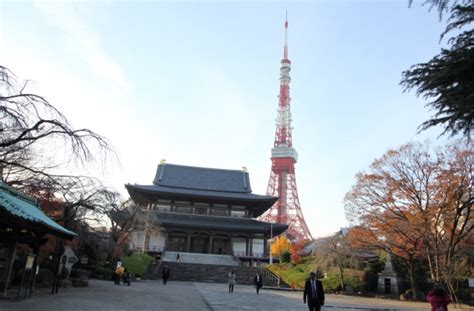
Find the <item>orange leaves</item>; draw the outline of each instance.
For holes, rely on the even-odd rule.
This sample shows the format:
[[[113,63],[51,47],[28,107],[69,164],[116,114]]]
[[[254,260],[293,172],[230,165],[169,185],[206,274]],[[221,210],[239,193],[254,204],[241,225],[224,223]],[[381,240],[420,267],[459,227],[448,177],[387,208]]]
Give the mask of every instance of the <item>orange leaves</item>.
[[[271,246],[271,252],[273,256],[276,256],[282,258],[283,253],[290,253],[291,262],[296,264],[300,262],[303,255],[304,257],[304,248],[308,241],[306,240],[300,240],[293,243],[283,236],[276,237]]]
[[[440,271],[431,271],[433,275],[439,275],[443,271],[452,271],[452,259],[463,243],[474,240],[472,226],[473,219],[472,212],[473,197],[472,184],[474,161],[474,149],[472,143],[456,142],[433,152],[428,144],[410,143],[388,152],[372,163],[368,172],[361,172],[356,175],[356,183],[345,197],[346,214],[354,227],[349,234],[349,240],[354,247],[364,247],[371,246],[386,250],[397,255],[407,262],[417,258],[426,258],[428,262],[437,262],[436,267],[429,267]],[[442,267],[443,261],[446,266]]]
[[[291,243],[286,237],[282,236],[277,236],[271,246],[271,250],[272,254],[276,256],[280,256],[284,253],[287,252],[291,252],[292,247]]]

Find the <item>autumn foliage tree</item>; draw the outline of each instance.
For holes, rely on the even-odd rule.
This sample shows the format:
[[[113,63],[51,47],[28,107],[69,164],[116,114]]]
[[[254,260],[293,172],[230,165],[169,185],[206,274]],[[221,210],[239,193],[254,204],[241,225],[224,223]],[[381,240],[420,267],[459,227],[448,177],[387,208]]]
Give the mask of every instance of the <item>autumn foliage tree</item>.
[[[295,241],[291,246],[291,262],[295,264],[297,264],[301,263],[302,259],[302,258],[305,254],[305,246],[310,242],[307,240],[302,239],[302,240]]]
[[[271,246],[271,252],[273,256],[276,256],[280,258],[280,262],[285,253],[291,253],[292,249],[292,245],[291,243],[286,237],[282,236],[277,236]]]
[[[472,239],[472,215],[471,211],[473,204],[472,179],[472,168],[473,150],[466,143],[456,143],[434,152],[430,148],[428,144],[411,143],[389,151],[373,162],[368,172],[361,172],[356,175],[356,183],[345,197],[346,215],[354,227],[349,238],[355,244],[361,247],[382,249],[400,258],[407,268],[411,282],[411,287],[415,294],[418,289],[415,276],[415,265],[421,261],[427,263],[433,282],[443,282],[453,294],[456,280],[466,275],[466,265],[461,264],[464,257],[463,247],[473,247],[468,244]]]

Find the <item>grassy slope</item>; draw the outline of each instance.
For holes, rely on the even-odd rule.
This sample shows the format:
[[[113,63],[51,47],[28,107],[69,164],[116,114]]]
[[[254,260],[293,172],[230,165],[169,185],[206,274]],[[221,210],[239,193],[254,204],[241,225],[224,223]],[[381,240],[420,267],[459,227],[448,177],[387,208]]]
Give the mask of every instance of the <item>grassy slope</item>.
[[[305,257],[302,263],[298,265],[286,264],[279,264],[267,265],[266,268],[279,277],[286,283],[292,287],[297,288],[303,288],[305,280],[309,277],[309,273],[318,269],[314,262],[314,258],[310,257]],[[362,275],[363,277],[363,272],[355,270],[346,269],[344,273],[345,281],[346,286],[350,285],[357,291],[361,290],[363,286]],[[340,290],[339,275],[337,269],[332,269],[327,273],[327,277],[321,280],[327,292],[331,292]]]
[[[317,267],[316,266],[312,257],[306,257],[301,264],[295,266],[291,264],[279,264],[267,265],[266,268],[276,275],[280,277],[283,281],[292,287],[299,288],[303,288],[305,280],[308,278],[308,274],[312,271],[315,271]]]

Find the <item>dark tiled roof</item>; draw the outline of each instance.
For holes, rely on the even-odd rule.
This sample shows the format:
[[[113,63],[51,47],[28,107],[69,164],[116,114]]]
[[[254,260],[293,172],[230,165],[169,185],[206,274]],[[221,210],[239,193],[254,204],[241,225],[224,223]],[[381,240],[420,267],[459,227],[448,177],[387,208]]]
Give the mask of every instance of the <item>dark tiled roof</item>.
[[[268,236],[270,235],[271,225],[270,223],[264,222],[249,218],[229,217],[225,217],[202,215],[176,213],[162,212],[156,212],[156,220],[160,225],[187,228],[191,228],[211,230],[221,230],[237,232],[259,233],[263,233]],[[287,229],[288,225],[273,223],[272,230],[273,236],[279,235]]]
[[[127,184],[126,187],[128,191],[141,191],[150,192],[188,196],[232,200],[255,201],[271,201],[270,207],[278,198],[276,197],[246,193],[227,192],[219,191],[211,191],[190,189],[180,188],[164,187],[160,185],[135,185]]]
[[[238,170],[234,170],[207,168],[168,164],[159,164],[153,183],[162,187],[181,188],[197,190],[242,193],[251,193],[251,187],[248,173]]]

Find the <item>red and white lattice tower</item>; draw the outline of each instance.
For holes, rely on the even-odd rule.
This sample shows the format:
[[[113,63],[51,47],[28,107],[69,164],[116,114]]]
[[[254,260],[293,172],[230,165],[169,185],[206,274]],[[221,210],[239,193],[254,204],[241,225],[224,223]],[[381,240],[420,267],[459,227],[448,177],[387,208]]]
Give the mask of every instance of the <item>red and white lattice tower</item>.
[[[313,239],[303,216],[298,196],[295,173],[295,165],[298,155],[292,144],[292,135],[290,103],[290,95],[289,86],[291,79],[289,74],[291,69],[291,62],[288,58],[288,49],[287,40],[288,22],[286,18],[285,25],[285,41],[283,59],[281,60],[280,75],[280,87],[278,113],[276,121],[276,130],[274,146],[271,151],[272,167],[267,191],[267,195],[278,196],[278,201],[260,218],[265,221],[288,224],[286,235],[291,240]]]

